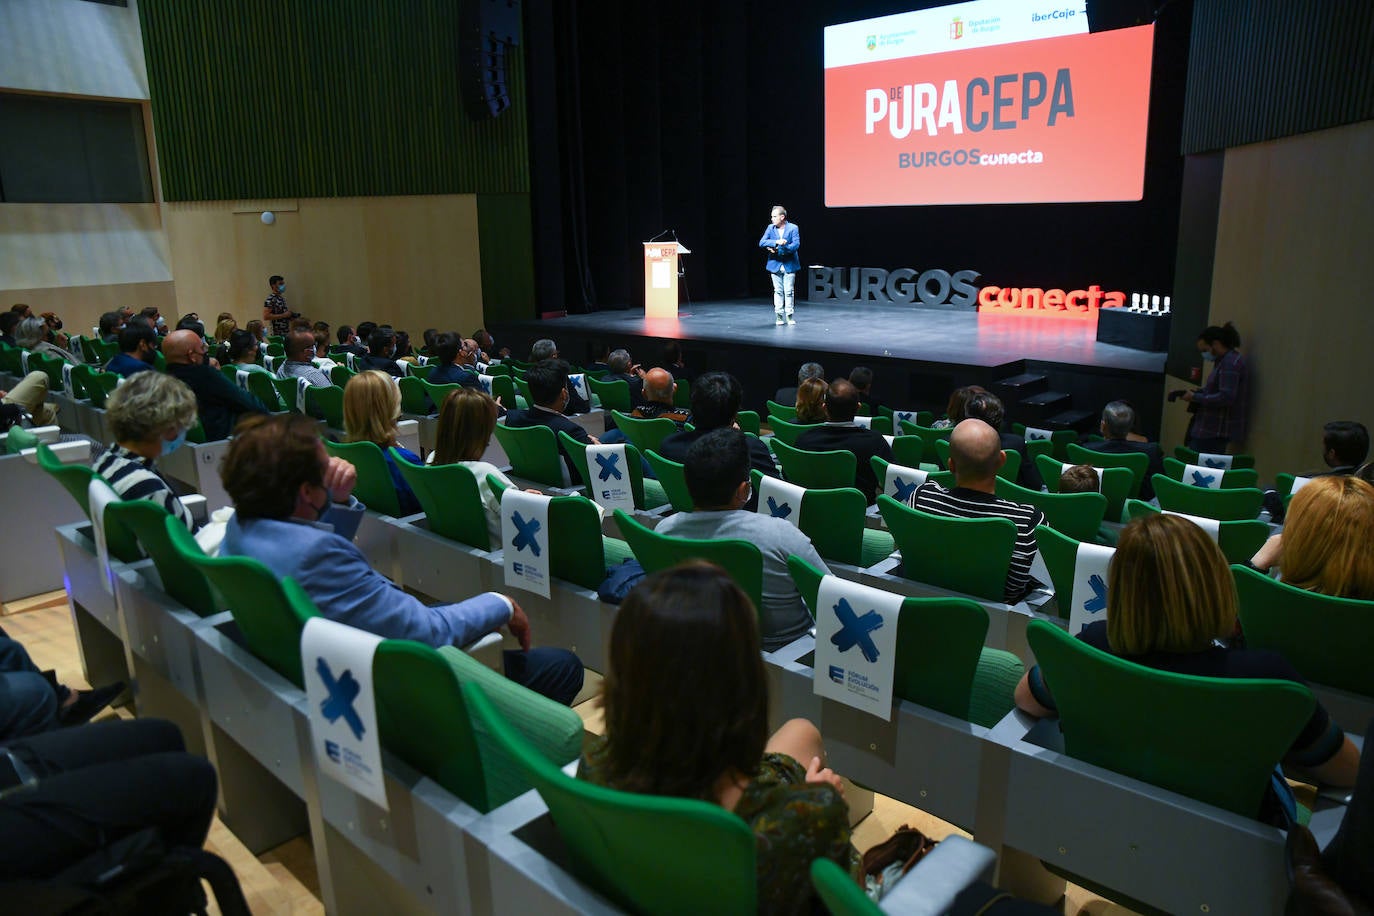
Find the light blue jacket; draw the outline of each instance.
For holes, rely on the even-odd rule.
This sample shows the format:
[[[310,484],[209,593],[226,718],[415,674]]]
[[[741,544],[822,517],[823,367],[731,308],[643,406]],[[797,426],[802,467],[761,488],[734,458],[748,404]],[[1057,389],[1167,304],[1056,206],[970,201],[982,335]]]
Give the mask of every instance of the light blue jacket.
[[[759,242],[759,248],[777,247],[777,255],[770,255],[766,268],[769,273],[797,273],[801,268],[798,252],[800,245],[799,229],[795,224],[788,222],[780,229],[770,223],[765,230]]]
[[[356,499],[348,506],[332,505],[320,523],[294,519],[243,518],[237,514],[227,525],[222,552],[257,559],[279,576],[294,578],[306,591],[326,618],[391,639],[409,639],[435,647],[465,645],[509,622],[513,610],[505,598],[491,591],[456,604],[429,606],[401,590],[373,569],[352,541],[365,509]]]

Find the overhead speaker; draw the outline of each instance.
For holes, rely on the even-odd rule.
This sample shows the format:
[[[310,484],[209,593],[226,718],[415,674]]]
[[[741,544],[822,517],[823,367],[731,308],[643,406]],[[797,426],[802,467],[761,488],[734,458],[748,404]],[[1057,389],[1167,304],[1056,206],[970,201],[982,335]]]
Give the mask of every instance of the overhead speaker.
[[[1155,22],[1156,4],[1153,0],[1086,0],[1086,9],[1090,32],[1094,33],[1142,25]]]
[[[465,112],[474,120],[493,120],[510,107],[508,91],[508,65],[511,49],[518,45],[520,30],[520,8],[518,0],[464,0],[460,9],[459,63],[460,69],[460,93]]]

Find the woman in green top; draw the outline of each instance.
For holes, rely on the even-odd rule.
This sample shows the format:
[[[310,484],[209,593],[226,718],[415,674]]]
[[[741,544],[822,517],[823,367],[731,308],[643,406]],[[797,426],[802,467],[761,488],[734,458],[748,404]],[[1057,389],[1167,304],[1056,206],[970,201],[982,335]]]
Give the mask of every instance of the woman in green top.
[[[691,561],[648,577],[622,602],[611,636],[609,662],[601,699],[605,713],[606,735],[589,741],[579,768],[579,777],[617,790],[707,800],[735,812],[751,826],[756,837],[759,912],[789,913],[809,910],[813,900],[808,867],[815,858],[828,857],[857,874],[857,856],[851,844],[847,810],[838,776],[825,766],[820,732],[807,720],[791,720],[770,737],[767,728],[767,686],[756,613],[748,597],[719,566]]]

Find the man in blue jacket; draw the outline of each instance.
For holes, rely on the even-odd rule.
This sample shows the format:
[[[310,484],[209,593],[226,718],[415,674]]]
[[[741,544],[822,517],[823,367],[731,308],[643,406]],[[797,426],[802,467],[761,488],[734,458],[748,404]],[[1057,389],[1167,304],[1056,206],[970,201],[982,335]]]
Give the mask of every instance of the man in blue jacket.
[[[800,260],[798,254],[800,239],[798,226],[788,222],[786,209],[779,205],[772,207],[770,225],[766,228],[758,245],[770,253],[766,267],[772,278],[774,294],[775,325],[795,325],[794,312],[794,294],[796,274],[800,269]]]

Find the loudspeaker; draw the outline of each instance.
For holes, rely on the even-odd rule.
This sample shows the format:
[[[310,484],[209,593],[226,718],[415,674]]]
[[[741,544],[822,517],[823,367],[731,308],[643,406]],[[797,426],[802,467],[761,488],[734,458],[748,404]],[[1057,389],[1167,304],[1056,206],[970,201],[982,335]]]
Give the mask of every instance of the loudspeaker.
[[[1086,0],[1086,9],[1090,32],[1094,33],[1146,24],[1155,21],[1156,3],[1152,0]]]
[[[511,106],[507,91],[507,71],[509,50],[519,44],[520,24],[520,8],[518,0],[463,0],[460,13],[459,59],[460,65],[460,92],[465,111],[474,120],[494,119]]]

